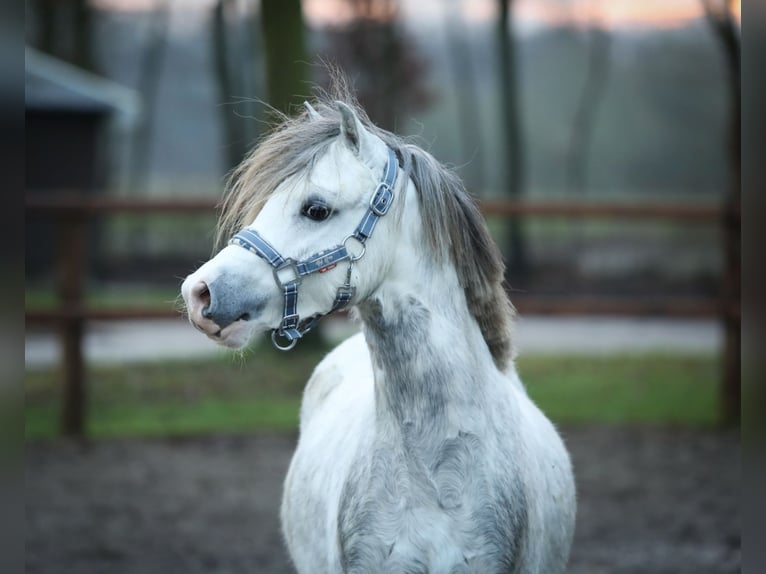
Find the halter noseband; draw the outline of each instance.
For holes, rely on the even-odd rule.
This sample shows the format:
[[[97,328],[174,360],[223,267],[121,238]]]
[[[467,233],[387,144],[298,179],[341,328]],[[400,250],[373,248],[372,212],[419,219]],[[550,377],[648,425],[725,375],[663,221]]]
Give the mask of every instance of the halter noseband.
[[[254,253],[271,265],[274,278],[284,297],[283,316],[279,327],[273,330],[271,336],[272,342],[277,349],[285,351],[292,349],[300,338],[313,328],[322,317],[348,305],[355,295],[356,287],[351,285],[351,274],[354,263],[363,257],[366,251],[366,241],[370,238],[379,219],[387,213],[394,198],[393,191],[397,176],[398,163],[394,151],[388,148],[388,159],[383,178],[378,185],[360,222],[352,234],[348,235],[340,244],[311,255],[302,261],[284,257],[256,231],[252,229],[244,229],[232,237],[228,244],[242,247]],[[347,260],[349,263],[344,284],[339,287],[332,307],[327,313],[314,315],[302,322],[297,312],[298,288],[304,276],[316,273],[323,273],[335,267],[338,263]],[[361,248],[355,253],[351,251],[349,242],[356,242]],[[287,345],[280,345],[277,336],[288,340]]]

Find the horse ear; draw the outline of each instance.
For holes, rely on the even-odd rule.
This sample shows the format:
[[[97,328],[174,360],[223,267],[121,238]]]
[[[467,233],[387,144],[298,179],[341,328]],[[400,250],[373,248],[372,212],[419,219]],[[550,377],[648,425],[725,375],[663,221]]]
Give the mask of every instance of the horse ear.
[[[335,101],[336,107],[341,116],[341,137],[344,142],[352,152],[361,158],[371,153],[374,148],[373,137],[364,127],[351,107],[340,101]]]
[[[308,101],[304,101],[303,105],[306,109],[308,113],[309,118],[311,121],[315,121],[321,119],[321,115],[314,109]]]

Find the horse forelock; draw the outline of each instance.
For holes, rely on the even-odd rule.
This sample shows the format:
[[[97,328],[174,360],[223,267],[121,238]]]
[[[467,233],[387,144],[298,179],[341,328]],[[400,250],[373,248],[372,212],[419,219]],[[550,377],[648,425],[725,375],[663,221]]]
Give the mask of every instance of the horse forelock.
[[[279,185],[292,176],[310,171],[315,161],[320,157],[340,131],[339,122],[326,119],[309,121],[307,112],[295,118],[286,118],[258,144],[229,176],[216,233],[216,249],[221,248],[232,235],[252,222]]]
[[[476,320],[496,364],[503,371],[512,358],[511,337],[512,323],[515,312],[503,286],[505,268],[501,254],[489,233],[482,215],[458,176],[421,148],[373,124],[356,101],[345,83],[336,81],[333,91],[312,101],[312,105],[322,118],[317,118],[307,109],[295,117],[280,116],[282,121],[270,132],[230,175],[216,232],[216,249],[222,247],[232,235],[253,221],[265,203],[281,183],[295,175],[308,172],[340,133],[340,115],[334,102],[339,99],[352,107],[365,127],[394,150],[403,168],[404,180],[411,179],[416,189],[427,243],[436,262],[449,257],[455,268],[470,311]]]

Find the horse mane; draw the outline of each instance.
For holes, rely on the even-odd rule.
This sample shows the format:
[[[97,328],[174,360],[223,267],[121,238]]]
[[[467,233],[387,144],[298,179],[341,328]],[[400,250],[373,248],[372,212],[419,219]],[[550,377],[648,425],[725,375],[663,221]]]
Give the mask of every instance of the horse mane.
[[[421,148],[373,124],[356,101],[344,79],[339,75],[334,78],[332,93],[322,93],[311,103],[322,118],[311,119],[307,110],[293,117],[277,114],[280,121],[231,174],[228,180],[216,234],[216,249],[222,247],[230,236],[252,222],[275,189],[286,179],[312,167],[315,162],[340,133],[340,115],[333,102],[339,99],[352,107],[365,127],[394,150],[402,166],[405,179],[410,178],[416,188],[427,241],[435,261],[442,262],[449,256],[455,268],[470,311],[476,320],[497,367],[504,371],[512,359],[511,334],[515,311],[504,288],[505,267],[501,253],[489,234],[484,218],[458,176]]]
[[[465,189],[461,180],[456,174],[419,147],[408,144],[404,147],[410,157],[408,174],[418,192],[418,197],[425,234],[432,252],[437,259],[442,259],[448,254],[456,270],[460,284],[463,288],[469,309],[479,326],[497,367],[504,371],[512,359],[511,333],[515,310],[504,288],[505,267],[501,252],[490,235],[485,221],[474,200]]]

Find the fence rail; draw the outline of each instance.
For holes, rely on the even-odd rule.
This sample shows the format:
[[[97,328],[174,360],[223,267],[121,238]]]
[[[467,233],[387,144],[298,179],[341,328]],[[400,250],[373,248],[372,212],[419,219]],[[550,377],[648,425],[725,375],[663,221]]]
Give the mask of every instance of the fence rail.
[[[552,201],[527,201],[511,202],[503,200],[487,200],[479,203],[485,216],[494,216],[507,218],[520,216],[531,217],[603,218],[610,219],[663,219],[677,221],[707,223],[719,221],[725,212],[719,204],[697,204],[674,202],[627,202],[605,201],[596,202]]]
[[[695,203],[672,201],[635,202],[627,201],[598,201],[542,200],[511,201],[503,200],[484,200],[479,202],[482,211],[485,215],[505,218],[522,216],[531,217],[547,217],[633,219],[666,219],[678,221],[709,223],[721,220],[726,210],[718,203]],[[61,217],[65,216],[90,217],[99,215],[164,213],[181,215],[198,213],[214,215],[219,203],[209,199],[148,199],[95,197],[91,198],[69,193],[33,196],[26,200],[26,213],[35,217]]]
[[[64,395],[61,423],[63,434],[79,436],[85,432],[85,373],[82,346],[85,322],[95,320],[153,319],[177,317],[180,313],[172,308],[136,307],[105,309],[89,308],[83,304],[83,286],[87,223],[91,219],[123,214],[149,215],[162,213],[172,215],[216,214],[217,202],[206,199],[130,199],[80,196],[73,192],[28,197],[26,204],[27,218],[56,220],[60,234],[57,257],[59,308],[25,312],[29,323],[55,323],[60,326],[63,355]],[[514,294],[514,303],[521,313],[555,315],[617,315],[630,316],[715,317],[721,319],[725,328],[725,366],[722,382],[723,419],[737,420],[739,405],[730,399],[739,394],[739,346],[740,298],[714,299],[667,297],[662,299],[570,297],[538,297]],[[487,200],[479,203],[485,216],[504,218],[526,217],[625,220],[665,220],[688,223],[718,224],[723,230],[723,245],[727,245],[733,236],[739,238],[740,220],[739,206],[677,202],[646,202],[636,203],[609,201],[591,202],[556,201],[509,201]],[[721,285],[729,284],[732,278],[727,276],[728,270],[738,268],[727,263]]]

